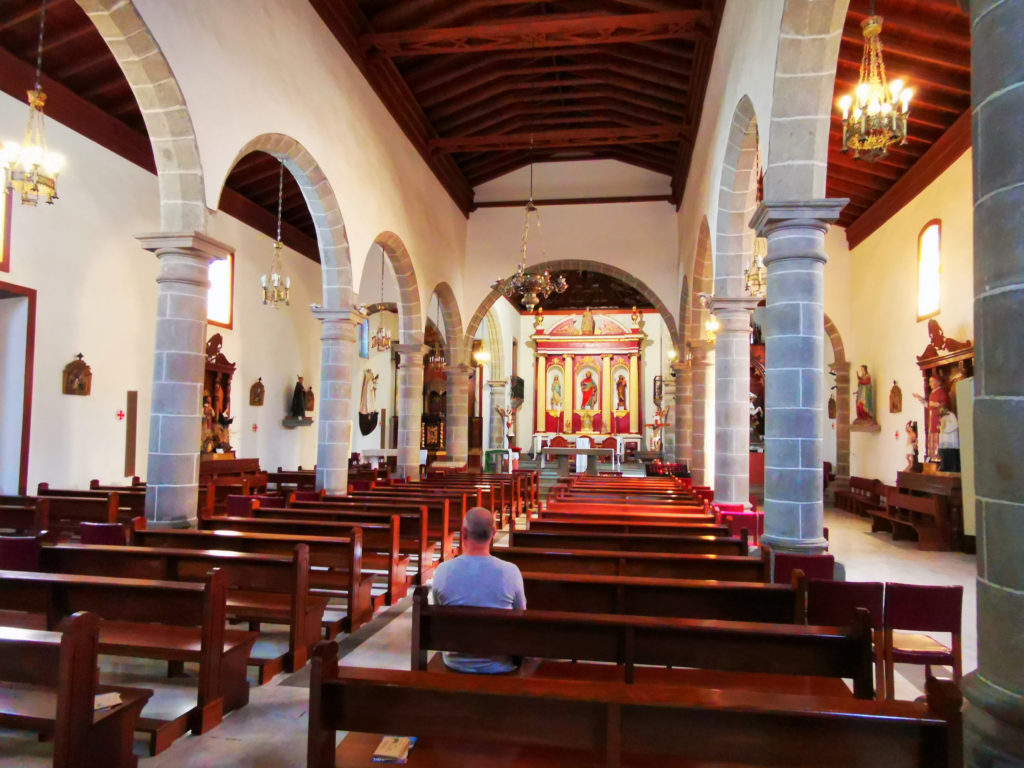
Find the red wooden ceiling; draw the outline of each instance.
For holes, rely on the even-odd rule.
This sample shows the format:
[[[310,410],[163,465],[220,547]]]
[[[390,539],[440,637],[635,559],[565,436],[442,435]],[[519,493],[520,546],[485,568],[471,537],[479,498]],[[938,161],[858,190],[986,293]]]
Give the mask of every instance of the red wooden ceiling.
[[[847,197],[851,200],[839,219],[840,226],[849,227],[871,208],[950,128],[970,106],[971,46],[969,16],[950,0],[876,0],[876,11],[884,20],[881,37],[887,73],[890,79],[898,77],[914,90],[910,112],[907,143],[890,151],[886,158],[872,163],[853,159],[852,153],[842,154],[842,123],[840,110],[834,109],[830,137],[827,193],[829,197]],[[869,14],[870,0],[851,0],[842,39],[835,86],[835,100],[853,91],[857,84],[863,45],[861,23]]]
[[[681,199],[715,44],[723,0],[309,0],[346,49],[459,206],[465,211],[472,210],[472,188],[535,160],[613,158],[670,176],[674,202]]]

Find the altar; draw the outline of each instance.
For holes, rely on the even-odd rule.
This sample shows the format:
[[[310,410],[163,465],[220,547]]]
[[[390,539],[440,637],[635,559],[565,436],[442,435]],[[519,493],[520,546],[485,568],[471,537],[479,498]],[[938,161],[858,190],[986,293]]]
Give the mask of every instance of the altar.
[[[569,457],[586,457],[586,466],[585,475],[594,476],[598,475],[597,464],[598,458],[603,456],[612,459],[614,450],[610,448],[554,448],[546,450],[546,454],[554,456],[558,459],[558,473],[560,477],[569,477]]]

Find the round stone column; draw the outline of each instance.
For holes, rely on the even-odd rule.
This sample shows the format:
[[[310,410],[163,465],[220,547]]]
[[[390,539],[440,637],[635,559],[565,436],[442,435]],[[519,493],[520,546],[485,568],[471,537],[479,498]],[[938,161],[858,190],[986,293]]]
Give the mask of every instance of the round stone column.
[[[506,385],[504,380],[492,380],[487,382],[490,396],[489,421],[489,448],[494,449],[501,449],[505,447],[505,421],[496,408],[500,407],[505,408]]]
[[[714,297],[713,311],[720,324],[715,343],[715,502],[749,505],[750,428],[749,407],[751,313],[758,303],[756,298]]]
[[[707,480],[705,470],[705,434],[707,374],[708,366],[707,355],[710,344],[705,340],[691,342],[691,354],[690,376],[692,397],[691,440],[691,462],[690,471],[694,486],[707,486]]]
[[[669,407],[668,424],[662,428],[662,447],[663,461],[672,462],[676,461],[675,425],[679,417],[676,400],[676,382],[669,376],[663,376],[663,408]]]
[[[467,365],[456,364],[446,367],[447,408],[446,417],[446,452],[449,460],[464,464],[468,463],[469,413],[469,384],[472,368]]]
[[[759,235],[768,239],[765,336],[766,350],[765,521],[763,541],[777,551],[818,554],[828,548],[823,533],[823,478],[822,429],[824,422],[824,266],[827,259],[823,241],[829,225],[836,220],[848,200],[818,200],[805,202],[761,203],[751,223]]]
[[[677,361],[672,364],[671,369],[675,377],[674,436],[676,461],[689,466],[692,462],[691,444],[692,394],[692,384],[689,365],[685,362]]]
[[[195,525],[197,510],[197,492],[205,362],[207,300],[210,262],[227,257],[234,249],[199,232],[142,235],[138,237],[143,248],[156,254],[159,260],[156,335],[152,392],[145,511],[149,527],[186,527]]]
[[[420,343],[392,345],[399,355],[397,378],[398,443],[397,448],[397,476],[401,478],[419,479],[424,375],[423,358],[427,348]]]
[[[1024,327],[1024,223],[1020,214],[1024,201],[1024,155],[1012,140],[1024,126],[1024,73],[1018,46],[1024,35],[1024,1],[972,0],[972,71],[974,198],[974,330],[976,349],[974,392],[974,449],[978,564],[977,596],[978,670],[965,678],[965,754],[967,766],[999,768],[1024,765],[1024,518],[1024,359],[1021,354],[1020,328]]]
[[[349,310],[331,310],[313,306],[313,314],[321,323],[321,373],[319,391],[319,416],[316,479],[317,489],[325,490],[328,494],[339,495],[347,493],[348,466],[351,450],[353,424],[352,417],[352,391],[356,376],[355,364],[357,329],[362,317]]]

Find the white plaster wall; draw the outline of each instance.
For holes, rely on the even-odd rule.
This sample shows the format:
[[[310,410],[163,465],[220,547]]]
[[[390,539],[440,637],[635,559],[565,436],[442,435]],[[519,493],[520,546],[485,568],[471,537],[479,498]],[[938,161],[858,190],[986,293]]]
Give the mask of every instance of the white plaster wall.
[[[895,483],[896,473],[905,466],[906,447],[904,426],[910,418],[919,421],[919,449],[924,454],[924,409],[911,395],[923,392],[923,380],[915,360],[928,343],[926,323],[916,321],[917,293],[917,248],[919,232],[930,219],[942,219],[941,312],[936,318],[947,336],[958,340],[973,339],[973,227],[971,153],[967,152],[917,197],[852,252],[849,284],[851,331],[846,345],[851,365],[851,388],[856,388],[856,367],[866,363],[875,383],[880,433],[851,433],[851,474]],[[903,411],[899,414],[888,414],[888,394],[895,378],[903,391]]]
[[[666,195],[670,193],[670,177],[618,161],[601,159],[584,161],[535,163],[533,167],[534,183],[534,196],[536,200],[604,196],[611,197],[633,195]],[[530,185],[530,167],[523,167],[476,187],[474,200],[478,202],[493,201],[524,200],[528,197]]]
[[[0,300],[0,402],[0,494],[17,494],[19,489],[22,432],[23,424],[24,370],[26,350],[26,333],[28,318],[28,297],[14,297]]]
[[[337,196],[349,238],[355,285],[359,285],[363,262],[373,240],[384,230],[401,236],[413,259],[423,306],[436,282],[447,279],[460,302],[463,293],[457,269],[465,246],[466,220],[309,3],[292,0],[138,0],[136,5],[164,53],[182,89],[195,129],[204,173],[208,206],[216,204],[224,181],[240,148],[255,136],[278,131],[299,141],[321,165]]]
[[[675,275],[678,249],[674,208],[663,202],[549,206],[540,209],[542,237],[538,237],[535,224],[531,224],[527,264],[566,259],[581,259],[602,262],[627,270],[641,280],[673,311],[679,306],[678,293],[671,276]],[[463,316],[469,318],[488,294],[493,280],[513,274],[520,259],[524,212],[522,208],[492,208],[476,210],[470,217],[467,240],[464,280],[467,311]],[[573,289],[571,281],[568,289],[570,297]]]

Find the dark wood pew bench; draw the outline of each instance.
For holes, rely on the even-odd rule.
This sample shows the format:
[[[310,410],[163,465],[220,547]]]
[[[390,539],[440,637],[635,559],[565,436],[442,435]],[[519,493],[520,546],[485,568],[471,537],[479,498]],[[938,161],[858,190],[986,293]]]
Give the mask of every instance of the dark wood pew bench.
[[[400,524],[398,515],[390,515],[386,523],[374,523],[356,524],[340,522],[291,519],[284,517],[231,517],[223,516],[201,517],[199,521],[199,530],[227,531],[338,538],[349,538],[355,529],[360,529],[363,549],[362,558],[362,568],[367,571],[381,573],[381,588],[374,596],[374,610],[384,605],[391,605],[405,596],[414,581],[409,575],[410,558],[400,552]]]
[[[667,684],[693,684],[693,670],[758,673],[756,677],[700,674],[703,684],[721,678],[713,687],[755,684],[776,692],[844,696],[850,693],[843,679],[851,679],[855,697],[874,699],[871,617],[865,609],[858,613],[854,625],[844,628],[680,618],[663,618],[535,610],[516,611],[428,605],[427,588],[419,587],[414,594],[411,667],[415,670],[427,670],[430,651],[454,652],[482,656],[530,657],[520,674],[633,682],[645,678]],[[438,655],[431,669],[447,669]]]
[[[451,493],[408,491],[404,492],[396,488],[384,488],[379,491],[363,492],[355,492],[346,497],[336,496],[326,496],[322,502],[330,504],[338,502],[356,504],[360,503],[375,504],[408,504],[427,505],[432,536],[439,537],[442,530],[446,532],[444,537],[445,545],[442,560],[448,559],[456,554],[462,521],[467,510],[476,505],[476,496],[472,493],[455,492]]]
[[[686,686],[533,679],[510,676],[440,675],[427,672],[338,668],[336,643],[319,645],[312,662],[307,758],[308,768],[371,768],[371,755],[384,734],[403,734],[419,738],[410,756],[409,766],[460,768],[493,765],[565,768],[668,766],[800,766],[804,768],[951,768],[962,764],[960,744],[960,693],[951,682],[929,679],[927,703],[868,701],[848,697],[804,696]],[[350,732],[336,748],[338,730]]]
[[[885,495],[885,508],[868,510],[872,520],[872,532],[883,531],[891,531],[895,540],[917,540],[918,549],[926,551],[949,551],[952,546],[952,530],[950,518],[945,499],[940,496],[919,496],[905,493],[894,487],[887,487]]]
[[[89,610],[99,617],[99,654],[166,661],[176,665],[195,662],[199,668],[196,706],[168,720],[142,717],[136,729],[150,734],[150,754],[157,754],[187,730],[201,734],[218,725],[225,713],[248,704],[249,690],[245,668],[258,633],[225,629],[227,578],[217,571],[210,572],[203,583],[177,582],[37,572],[0,571],[0,611],[19,612],[27,628],[52,630],[73,613]],[[13,613],[4,615],[4,622],[9,624]]]
[[[130,522],[131,518],[126,509],[123,515],[119,509],[119,494],[115,492],[90,492],[94,495],[76,496],[53,495],[42,497],[0,496],[0,504],[18,506],[38,506],[39,500],[45,500],[48,511],[47,530],[51,537],[63,539],[78,537],[82,522],[101,523],[121,523]]]
[[[59,489],[51,488],[47,482],[38,483],[37,493],[38,497],[93,498],[106,498],[112,494],[117,494],[117,505],[119,509],[119,521],[126,524],[134,517],[145,514],[145,488],[133,487],[123,490],[95,489],[82,490],[76,489]]]
[[[745,531],[741,537],[726,537],[664,534],[567,532],[563,533],[512,530],[509,534],[509,546],[550,549],[585,549],[663,552],[682,554],[708,554],[742,556],[749,553],[749,541]]]
[[[353,529],[347,537],[331,537],[181,529],[146,530],[144,519],[136,519],[131,534],[131,544],[139,546],[199,550],[226,550],[236,552],[289,555],[299,543],[309,547],[311,592],[328,596],[330,601],[323,615],[322,627],[329,639],[341,632],[353,632],[372,618],[374,610],[372,592],[374,575],[362,569],[362,534],[360,528]]]
[[[138,759],[132,753],[134,733],[143,707],[153,694],[149,689],[97,685],[98,620],[94,614],[78,613],[60,623],[56,631],[29,630],[0,626],[0,727],[38,732],[41,738],[53,741],[53,768],[135,768]],[[93,709],[96,694],[115,692],[120,695],[121,703],[102,710]]]
[[[551,505],[537,515],[538,519],[547,520],[584,519],[591,520],[614,519],[621,520],[654,521],[688,523],[714,523],[714,515],[707,513],[701,508],[687,508],[681,512],[643,505],[636,506],[592,505]]]
[[[49,503],[47,499],[35,498],[37,499],[28,499],[26,504],[0,504],[0,530],[6,534],[23,535],[39,534],[49,529]]]
[[[716,525],[712,522],[675,522],[638,520],[604,519],[574,519],[570,517],[555,519],[543,518],[531,521],[528,530],[537,532],[568,533],[584,532],[603,533],[640,534],[644,533],[678,535],[731,537],[731,532],[727,526]]]
[[[515,563],[522,571],[574,574],[615,575],[657,578],[698,579],[712,579],[737,582],[770,582],[770,561],[765,557],[700,555],[590,550],[559,550],[512,547],[493,547],[492,554],[496,557]]]
[[[850,478],[848,489],[837,490],[834,495],[836,506],[862,516],[867,516],[874,510],[881,509],[884,505],[884,485],[881,481],[855,476]]]
[[[297,544],[289,555],[259,554],[243,554],[218,550],[199,550],[128,546],[101,546],[74,544],[43,546],[40,553],[40,570],[50,572],[170,581],[203,581],[210,569],[217,568],[227,578],[226,615],[229,620],[249,622],[251,630],[258,631],[259,622],[287,625],[289,629],[288,648],[282,649],[257,641],[249,660],[250,665],[257,666],[261,685],[282,670],[293,672],[306,664],[309,652],[322,635],[320,629],[328,598],[311,594],[309,552],[307,544]]]

